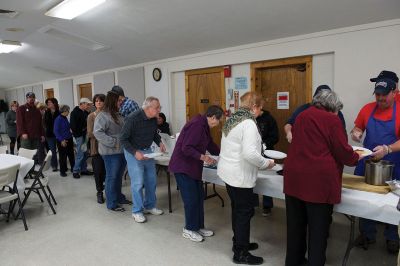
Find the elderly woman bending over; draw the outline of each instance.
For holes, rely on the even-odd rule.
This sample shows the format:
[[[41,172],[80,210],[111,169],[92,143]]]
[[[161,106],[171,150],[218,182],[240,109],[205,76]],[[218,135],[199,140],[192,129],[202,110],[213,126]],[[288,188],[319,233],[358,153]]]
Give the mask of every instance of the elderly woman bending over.
[[[293,141],[289,148],[288,155],[285,161],[284,178],[284,191],[286,200],[287,232],[286,266],[307,264],[305,254],[308,247],[308,265],[325,265],[328,232],[332,217],[333,205],[339,203],[341,199],[341,189],[343,165],[355,166],[360,157],[348,143],[343,126],[337,114],[344,107],[334,91],[323,90],[314,97],[310,108],[301,113],[297,118],[293,128]]]
[[[275,161],[264,158],[261,154],[261,146],[262,140],[256,122],[256,117],[261,114],[263,103],[261,96],[254,92],[247,92],[240,98],[241,102],[240,108],[228,119],[223,128],[220,157],[218,165],[218,175],[226,184],[227,190],[231,201],[232,215],[233,245],[234,254],[233,259],[234,263],[247,264],[260,264],[264,261],[262,257],[254,256],[248,252],[258,248],[258,243],[249,243],[250,233],[250,221],[254,213],[254,202],[253,189],[255,186],[258,173],[258,169],[272,168]]]

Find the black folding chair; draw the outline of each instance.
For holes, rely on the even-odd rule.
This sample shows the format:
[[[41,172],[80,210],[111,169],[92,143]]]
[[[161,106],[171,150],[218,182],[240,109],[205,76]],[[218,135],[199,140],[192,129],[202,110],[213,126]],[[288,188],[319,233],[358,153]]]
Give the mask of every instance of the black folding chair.
[[[25,197],[22,203],[22,208],[25,205],[31,193],[34,192],[38,195],[42,202],[44,202],[40,192],[41,191],[44,195],[48,203],[54,214],[57,214],[52,203],[52,200],[56,206],[57,203],[51,190],[49,186],[49,179],[42,173],[50,168],[52,154],[49,150],[45,159],[38,171],[33,171],[31,174],[33,178],[25,180],[25,191],[26,189]],[[47,192],[45,191],[47,187]],[[17,218],[19,214],[18,212]]]

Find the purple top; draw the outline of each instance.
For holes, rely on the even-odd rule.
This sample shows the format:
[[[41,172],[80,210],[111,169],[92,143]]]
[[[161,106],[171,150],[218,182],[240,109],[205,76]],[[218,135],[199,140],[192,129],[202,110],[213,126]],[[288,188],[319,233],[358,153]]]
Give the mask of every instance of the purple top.
[[[197,180],[202,180],[203,163],[200,159],[201,155],[208,151],[213,155],[219,155],[220,149],[213,141],[210,134],[210,128],[207,121],[207,117],[204,115],[197,115],[190,120],[183,128],[179,136],[169,164],[169,170],[174,173],[183,173]]]

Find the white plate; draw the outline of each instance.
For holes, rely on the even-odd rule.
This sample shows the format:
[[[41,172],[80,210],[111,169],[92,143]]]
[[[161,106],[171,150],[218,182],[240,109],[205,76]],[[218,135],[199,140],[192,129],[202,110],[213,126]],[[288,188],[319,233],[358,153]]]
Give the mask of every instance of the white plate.
[[[367,156],[372,154],[373,152],[370,150],[366,148],[357,146],[352,146],[352,147],[354,151],[358,150],[362,150],[363,151],[362,156]]]
[[[285,153],[273,150],[265,150],[264,153],[267,157],[274,159],[283,159],[287,157],[287,155]]]
[[[277,164],[272,168],[270,169],[274,171],[279,171],[283,169],[283,166],[281,164]]]
[[[162,155],[164,153],[158,152],[154,153],[144,154],[144,157],[149,158],[154,158]]]

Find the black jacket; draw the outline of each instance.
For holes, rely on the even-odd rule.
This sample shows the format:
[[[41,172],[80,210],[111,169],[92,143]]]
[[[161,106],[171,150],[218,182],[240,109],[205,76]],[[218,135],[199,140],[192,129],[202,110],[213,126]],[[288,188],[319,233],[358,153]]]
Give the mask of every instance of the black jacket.
[[[70,115],[70,125],[72,132],[73,136],[76,137],[86,136],[87,132],[87,118],[89,113],[80,109],[77,105],[73,110]]]
[[[54,122],[57,116],[61,114],[60,113],[57,109],[53,114],[49,109],[45,112],[44,116],[45,136],[48,137],[55,137],[54,132]]]
[[[256,118],[257,124],[259,128],[261,135],[263,144],[264,143],[265,143],[268,150],[272,150],[274,149],[274,145],[279,141],[279,133],[276,120],[272,117],[268,111],[263,110],[263,114],[260,116]]]

